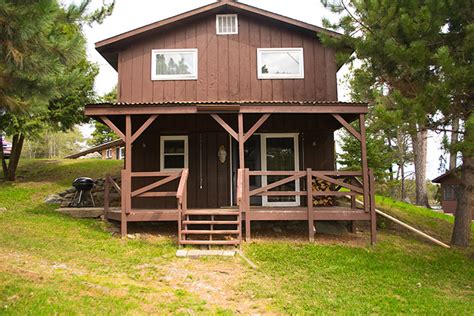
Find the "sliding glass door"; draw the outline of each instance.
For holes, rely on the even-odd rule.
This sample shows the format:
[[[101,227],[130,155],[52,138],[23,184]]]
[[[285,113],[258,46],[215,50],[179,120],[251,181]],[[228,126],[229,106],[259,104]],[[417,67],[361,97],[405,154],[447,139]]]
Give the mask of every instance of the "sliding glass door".
[[[262,167],[262,171],[294,171],[298,170],[299,163],[298,150],[298,134],[261,134],[261,147]],[[300,206],[300,196],[263,196],[262,201],[262,206]],[[279,186],[271,191],[299,191],[299,181],[292,181]],[[288,177],[289,176],[262,176],[262,186],[267,185]]]
[[[274,134],[254,134],[245,144],[245,166],[251,170],[274,171],[299,171],[298,138],[298,133],[276,133]],[[277,206],[300,206],[300,196],[252,196],[250,205]],[[254,176],[250,178],[250,190],[258,188],[282,179],[289,176],[268,176],[256,177]],[[235,206],[236,179],[238,164],[238,145],[236,141],[233,141],[232,152],[232,182],[233,200]],[[274,191],[299,191],[300,187],[299,181],[292,181],[271,190]]]

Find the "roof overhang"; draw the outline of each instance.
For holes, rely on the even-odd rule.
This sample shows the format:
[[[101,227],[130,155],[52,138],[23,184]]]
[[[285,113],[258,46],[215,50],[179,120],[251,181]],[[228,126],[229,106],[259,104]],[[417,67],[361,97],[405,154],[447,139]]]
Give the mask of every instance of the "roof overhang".
[[[331,36],[338,37],[342,35],[333,31],[294,19],[258,8],[245,4],[232,1],[219,1],[169,18],[156,22],[141,27],[112,37],[98,42],[95,45],[98,52],[111,64],[114,69],[118,70],[118,53],[121,47],[125,46],[131,43],[170,29],[180,23],[193,21],[209,15],[227,12],[244,14],[284,25],[291,28],[304,32],[315,34],[321,33]]]
[[[354,103],[333,101],[239,101],[187,102],[166,102],[144,103],[108,103],[90,104],[86,106],[85,115],[95,118],[102,116],[139,115],[166,114],[193,114],[216,113],[240,113],[244,114],[261,113],[279,114],[277,113],[300,114],[364,114],[368,113],[368,105],[365,103]]]
[[[460,176],[459,174],[461,170],[461,167],[457,167],[457,168],[449,170],[449,171],[443,174],[432,180],[430,181],[433,183],[440,183],[444,182],[447,178],[452,176],[456,178],[460,178]]]

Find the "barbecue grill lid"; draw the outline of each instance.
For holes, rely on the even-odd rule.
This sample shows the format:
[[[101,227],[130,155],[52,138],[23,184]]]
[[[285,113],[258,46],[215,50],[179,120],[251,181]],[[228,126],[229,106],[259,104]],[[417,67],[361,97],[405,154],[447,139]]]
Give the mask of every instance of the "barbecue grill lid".
[[[79,177],[74,180],[72,185],[77,188],[92,188],[94,185],[94,180],[90,178],[84,177]]]

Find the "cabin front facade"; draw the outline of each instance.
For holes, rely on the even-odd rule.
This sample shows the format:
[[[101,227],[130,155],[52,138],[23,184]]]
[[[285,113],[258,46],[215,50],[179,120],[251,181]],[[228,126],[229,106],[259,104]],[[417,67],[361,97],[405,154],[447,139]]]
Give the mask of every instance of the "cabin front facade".
[[[314,222],[320,220],[371,221],[372,242],[375,242],[375,218],[372,175],[367,166],[364,119],[368,109],[366,104],[337,102],[337,66],[334,50],[323,46],[318,37],[320,33],[338,36],[330,31],[234,1],[220,1],[183,14],[119,35],[96,44],[96,48],[118,72],[118,103],[89,104],[85,114],[106,124],[114,130],[125,143],[125,160],[120,188],[108,177],[105,204],[107,218],[120,221],[123,236],[127,231],[127,223],[135,221],[178,221],[179,244],[240,244],[244,232],[245,239],[250,241],[252,221],[299,220],[308,222],[308,237],[314,239]],[[362,171],[336,171],[334,131],[344,127],[361,142]],[[110,188],[121,191],[122,203],[120,211],[108,210],[107,197]],[[349,124],[355,120],[359,122],[357,130]],[[356,199],[357,195],[362,197],[362,207]]]

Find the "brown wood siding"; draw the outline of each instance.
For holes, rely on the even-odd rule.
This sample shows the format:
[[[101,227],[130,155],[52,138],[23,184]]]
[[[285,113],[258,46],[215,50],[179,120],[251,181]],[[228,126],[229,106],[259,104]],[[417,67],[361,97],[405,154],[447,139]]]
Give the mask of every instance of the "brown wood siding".
[[[160,135],[188,135],[189,174],[188,183],[188,204],[190,208],[221,207],[230,206],[230,162],[231,158],[229,136],[209,115],[161,115],[156,120],[134,143],[132,153],[132,171],[160,171]],[[310,167],[315,170],[334,170],[334,139],[331,130],[332,121],[325,115],[298,115],[272,115],[257,132],[262,133],[279,133],[296,132],[300,133],[300,171]],[[176,198],[133,198],[133,208],[176,208]],[[157,180],[153,178],[133,179],[132,191]],[[244,119],[246,131],[259,119],[259,115],[246,115]],[[218,149],[222,144],[228,153],[226,163],[219,162],[217,155]],[[236,130],[237,120],[235,115],[222,115],[223,119]],[[177,186],[177,181],[161,187],[160,191],[174,191]],[[137,116],[133,121],[134,130],[144,122],[146,117]]]
[[[321,44],[316,34],[312,36],[239,14],[239,35],[216,36],[214,15],[167,31],[153,37],[134,42],[119,53],[119,101],[128,102],[192,101],[241,100],[266,101],[271,100],[283,101],[298,100],[337,100],[337,86],[336,75],[337,69],[334,50],[326,48]],[[271,48],[287,47],[300,47],[304,48],[305,79],[267,80],[257,80],[257,48]],[[198,80],[151,81],[151,49],[166,49],[182,48],[198,48]]]

